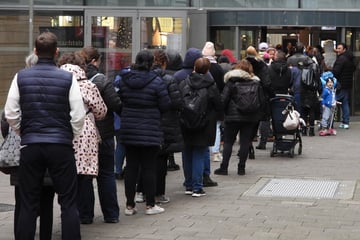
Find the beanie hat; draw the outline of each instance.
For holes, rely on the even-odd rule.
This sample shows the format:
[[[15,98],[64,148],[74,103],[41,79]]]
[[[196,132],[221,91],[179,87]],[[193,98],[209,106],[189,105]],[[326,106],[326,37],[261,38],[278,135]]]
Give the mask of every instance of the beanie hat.
[[[227,57],[228,57],[228,58],[231,64],[232,63],[236,63],[237,61],[237,60],[234,56],[231,50],[227,49],[224,49],[221,53],[221,55],[223,55]]]
[[[211,42],[206,42],[204,47],[202,51],[203,56],[215,56],[215,51],[214,44]]]

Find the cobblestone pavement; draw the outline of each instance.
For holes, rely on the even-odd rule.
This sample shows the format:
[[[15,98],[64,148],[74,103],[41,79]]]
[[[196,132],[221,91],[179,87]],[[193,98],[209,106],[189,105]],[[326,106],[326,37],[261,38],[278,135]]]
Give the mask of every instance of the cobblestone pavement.
[[[146,216],[144,203],[137,205],[138,214],[131,216],[123,215],[125,198],[123,181],[117,181],[118,193],[121,209],[120,223],[114,224],[107,224],[103,222],[98,201],[96,201],[96,217],[93,224],[81,226],[82,238],[88,240],[100,239],[105,240],[126,239],[157,240],[188,240],[192,239],[223,240],[360,240],[360,190],[357,183],[360,175],[360,162],[359,158],[360,148],[360,122],[352,122],[349,130],[337,129],[337,136],[321,137],[303,137],[303,153],[292,158],[285,156],[270,157],[270,150],[273,144],[268,142],[266,150],[256,150],[256,159],[247,161],[246,176],[237,176],[236,171],[238,145],[234,146],[228,177],[214,175],[210,176],[219,183],[218,187],[205,188],[207,196],[199,198],[193,198],[184,194],[182,170],[168,173],[167,182],[167,194],[171,199],[170,203],[162,205],[167,210],[162,215]],[[13,188],[9,186],[9,177],[0,173],[0,240],[13,239]],[[284,179],[287,186],[280,186],[280,195],[260,196],[259,191],[267,187],[270,180]],[[299,195],[291,195],[284,198],[284,194],[294,189],[296,185],[292,185],[291,180],[307,182],[313,180]],[[54,206],[55,212],[53,235],[54,240],[61,239],[60,229],[59,208],[56,202]],[[323,198],[316,195],[305,196],[313,187],[315,191],[330,192],[330,197]],[[335,187],[317,186],[322,182],[329,184],[335,183]],[[176,154],[176,162],[181,163],[181,154]],[[219,166],[219,163],[212,162],[212,171]],[[300,183],[300,188],[305,186]]]

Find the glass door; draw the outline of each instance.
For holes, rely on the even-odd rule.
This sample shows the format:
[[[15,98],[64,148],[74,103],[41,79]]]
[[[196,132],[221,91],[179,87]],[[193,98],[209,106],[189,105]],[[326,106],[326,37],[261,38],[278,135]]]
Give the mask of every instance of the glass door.
[[[178,51],[184,56],[186,49],[186,21],[187,11],[152,11],[128,10],[124,11],[106,10],[103,11],[85,10],[85,46],[94,46],[102,53],[102,65],[100,70],[111,79],[112,79],[121,68],[126,67],[133,63],[138,52],[143,49],[169,49]]]
[[[182,14],[182,12],[165,13],[161,13],[142,12],[140,19],[140,49],[145,49],[154,50],[156,49],[173,50],[183,54],[186,50],[186,26],[186,14]]]
[[[101,54],[101,62],[100,71],[106,75],[109,79],[113,79],[120,69],[127,67],[132,63],[133,54],[134,30],[134,20],[135,12],[132,14],[128,12],[126,14],[122,14],[117,11],[116,12],[112,11],[87,11],[85,14],[86,21],[85,40],[85,46],[91,46],[96,47]]]

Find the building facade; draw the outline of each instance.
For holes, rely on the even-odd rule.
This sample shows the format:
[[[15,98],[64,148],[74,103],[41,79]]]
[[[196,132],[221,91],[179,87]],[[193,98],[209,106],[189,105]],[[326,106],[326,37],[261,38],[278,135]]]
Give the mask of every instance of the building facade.
[[[178,51],[184,56],[187,48],[192,47],[202,48],[206,41],[214,41],[218,54],[223,49],[230,49],[239,60],[244,56],[244,51],[249,45],[257,46],[261,41],[274,45],[300,41],[307,45],[321,45],[324,41],[345,42],[356,57],[358,64],[360,57],[360,24],[359,17],[360,1],[346,0],[342,1],[328,0],[216,0],[212,1],[202,0],[47,0],[0,0],[0,105],[4,104],[12,77],[19,69],[24,67],[24,59],[32,50],[35,37],[43,31],[52,31],[58,36],[60,52],[75,51],[89,45],[97,47],[102,54],[102,71],[111,78],[118,70],[134,61],[136,53],[142,49],[172,49]],[[358,68],[354,75],[354,85],[351,104],[352,115],[360,115],[360,97],[357,93],[360,85],[360,78]]]

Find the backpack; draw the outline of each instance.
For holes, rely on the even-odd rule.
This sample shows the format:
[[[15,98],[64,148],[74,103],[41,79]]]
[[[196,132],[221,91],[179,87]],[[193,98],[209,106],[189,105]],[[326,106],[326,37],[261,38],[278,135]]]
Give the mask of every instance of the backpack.
[[[182,91],[182,95],[184,104],[181,112],[180,121],[181,125],[185,128],[190,129],[203,129],[208,123],[207,115],[208,101],[208,92],[207,88],[203,88],[197,89],[193,88],[188,84],[186,83]]]
[[[235,101],[237,109],[242,113],[253,113],[258,112],[261,108],[264,101],[264,95],[262,86],[260,81],[256,81],[252,80],[253,81],[247,81],[235,82],[235,86],[234,91],[232,95],[234,96],[233,99]]]
[[[304,88],[311,90],[318,90],[319,88],[319,79],[318,68],[317,66],[313,61],[305,63],[300,62],[299,64],[299,68],[302,72],[301,73],[301,83]]]

